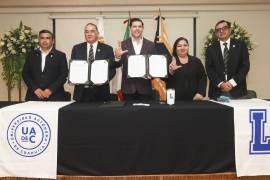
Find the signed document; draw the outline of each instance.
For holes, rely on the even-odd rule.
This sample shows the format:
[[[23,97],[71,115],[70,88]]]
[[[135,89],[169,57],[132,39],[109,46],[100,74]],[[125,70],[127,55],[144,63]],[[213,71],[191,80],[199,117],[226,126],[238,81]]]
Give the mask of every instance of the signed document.
[[[88,83],[88,79],[89,73],[88,74],[89,67],[88,62],[84,60],[73,60],[70,62],[69,75],[69,82],[71,82],[73,84],[83,84]]]
[[[128,57],[128,77],[131,78],[137,78],[142,77],[142,78],[146,76],[147,72],[146,71],[146,57],[142,55],[132,55]]]
[[[162,78],[167,77],[167,60],[166,56],[162,55],[150,55],[149,58],[149,75],[152,77],[158,77]]]
[[[108,80],[108,75],[109,65],[108,60],[96,60],[92,62],[91,66],[90,77],[90,81],[94,84],[103,84],[107,82]]]

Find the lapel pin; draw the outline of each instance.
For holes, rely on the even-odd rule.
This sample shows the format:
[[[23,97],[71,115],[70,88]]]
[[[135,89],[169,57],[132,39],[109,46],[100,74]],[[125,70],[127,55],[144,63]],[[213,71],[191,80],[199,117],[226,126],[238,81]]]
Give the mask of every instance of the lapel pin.
[[[98,49],[96,50],[99,52],[102,50]]]
[[[233,45],[233,48],[235,48],[235,45]]]

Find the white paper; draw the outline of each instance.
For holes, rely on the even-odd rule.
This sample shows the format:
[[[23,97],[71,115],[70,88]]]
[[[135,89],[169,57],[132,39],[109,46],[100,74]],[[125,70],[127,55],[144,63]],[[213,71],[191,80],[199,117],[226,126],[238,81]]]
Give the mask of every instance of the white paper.
[[[83,84],[87,82],[88,82],[88,65],[87,61],[81,60],[72,60],[70,64],[69,75],[69,81],[74,84]]]
[[[144,77],[146,74],[146,60],[145,56],[141,55],[131,55],[133,56],[129,56],[128,61],[128,76],[132,78],[140,77]]]
[[[133,106],[150,106],[150,104],[146,103],[133,103]]]
[[[165,56],[161,55],[151,55],[149,58],[149,75],[152,77],[166,77],[167,75],[167,60]]]
[[[106,60],[97,60],[93,62],[91,66],[91,70],[90,81],[94,84],[103,84],[107,82],[108,80],[108,70],[109,66],[108,65],[108,61]]]

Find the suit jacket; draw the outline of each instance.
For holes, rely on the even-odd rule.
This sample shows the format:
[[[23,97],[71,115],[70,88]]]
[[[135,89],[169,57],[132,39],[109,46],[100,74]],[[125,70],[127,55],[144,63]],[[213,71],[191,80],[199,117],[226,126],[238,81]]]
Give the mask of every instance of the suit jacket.
[[[227,65],[227,80],[234,79],[238,86],[233,87],[231,91],[230,90],[230,95],[234,98],[238,98],[247,94],[247,90],[246,77],[250,67],[249,57],[248,50],[244,42],[235,39],[231,39],[229,51],[229,59]],[[205,63],[206,71],[210,81],[209,90],[208,96],[213,99],[215,99],[220,96],[222,92],[218,86],[219,83],[225,80],[225,68],[220,43],[217,41],[207,48],[206,53],[206,61]]]
[[[127,60],[129,55],[135,55],[135,51],[132,42],[131,38],[127,39],[128,40],[123,41],[121,46],[123,50],[128,50],[128,53],[122,56],[119,62],[122,66],[123,64],[122,81],[121,88],[123,93],[126,94],[132,94],[136,93],[136,91],[140,94],[151,94],[152,90],[151,81],[147,79],[141,78],[128,78],[127,75],[127,71],[128,67]],[[155,44],[147,39],[143,38],[143,44],[141,50],[140,55],[152,54],[156,54]]]
[[[41,65],[42,58],[41,55],[41,51],[38,49],[29,53],[26,58],[26,61],[23,68],[22,76],[24,81],[28,87],[26,95],[25,100],[41,100],[33,93],[36,89],[40,88],[43,90],[47,88],[52,91],[52,95],[46,100],[53,101],[60,101],[65,100],[65,94],[63,86],[67,79],[68,71],[67,61],[65,53],[59,51],[53,48],[46,57],[44,70],[42,72]]]
[[[99,42],[98,43],[95,55],[95,60],[98,60],[109,59],[109,80],[110,80],[114,77],[115,73],[115,62],[113,48],[110,46],[106,44]],[[106,84],[98,86],[91,86],[90,92],[89,92],[89,96],[100,96],[98,97],[94,97],[94,99],[101,99],[105,101],[110,99],[110,88],[108,83],[106,83]],[[76,60],[87,60],[87,42],[83,42],[74,46],[72,50],[71,59]],[[74,91],[73,99],[77,101],[83,101],[83,95],[86,90],[85,86],[83,85],[76,85]],[[97,95],[96,92],[99,91],[103,91]],[[87,91],[90,91],[87,87]]]

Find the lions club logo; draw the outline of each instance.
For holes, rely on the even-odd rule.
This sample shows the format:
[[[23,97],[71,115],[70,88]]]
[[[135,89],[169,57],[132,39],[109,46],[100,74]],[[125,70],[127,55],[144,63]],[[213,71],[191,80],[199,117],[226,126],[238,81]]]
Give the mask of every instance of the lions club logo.
[[[38,155],[45,151],[48,146],[50,142],[51,135],[51,131],[49,126],[45,119],[40,116],[36,114],[30,113],[23,113],[25,114],[21,114],[13,119],[10,124],[7,131],[7,139],[11,148],[18,154],[22,156],[29,157],[37,156]]]

